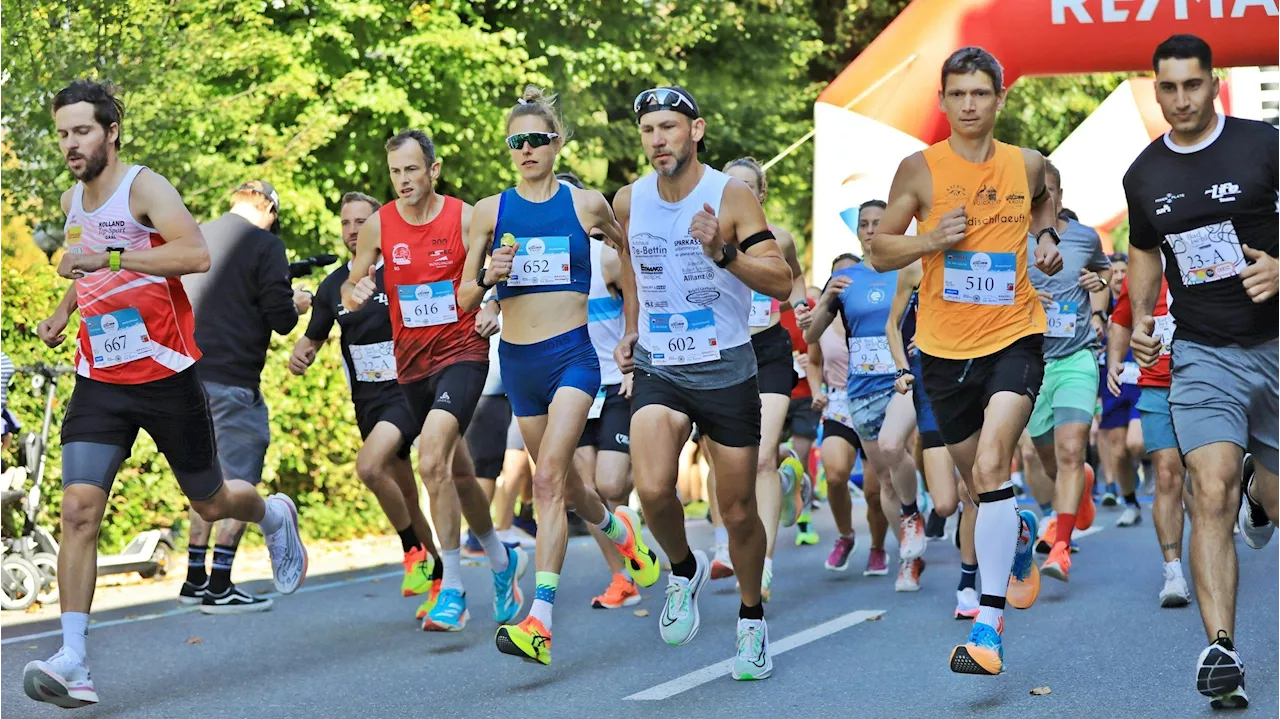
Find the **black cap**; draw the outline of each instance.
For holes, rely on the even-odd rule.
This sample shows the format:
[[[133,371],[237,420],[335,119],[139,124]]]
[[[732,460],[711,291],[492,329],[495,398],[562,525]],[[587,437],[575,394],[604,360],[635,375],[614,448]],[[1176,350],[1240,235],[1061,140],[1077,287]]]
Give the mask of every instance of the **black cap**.
[[[280,203],[279,196],[274,186],[264,180],[251,180],[237,187],[235,192],[248,191],[257,193],[263,195],[272,202],[274,211],[279,215]]]
[[[691,119],[701,118],[700,110],[696,101],[690,92],[679,86],[660,86],[643,92],[636,98],[635,109],[637,120],[645,114],[652,111],[667,110],[674,111],[685,115]],[[669,100],[665,102],[657,102],[658,98],[646,96],[654,92],[667,91],[681,96],[684,102]],[[698,141],[697,150],[701,153],[706,152],[705,138]]]

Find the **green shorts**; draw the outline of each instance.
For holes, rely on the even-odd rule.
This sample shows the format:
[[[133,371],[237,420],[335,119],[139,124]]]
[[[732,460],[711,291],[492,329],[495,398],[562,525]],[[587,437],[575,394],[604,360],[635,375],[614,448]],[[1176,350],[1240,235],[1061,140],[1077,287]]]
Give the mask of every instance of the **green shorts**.
[[[1066,357],[1046,361],[1042,386],[1027,426],[1027,430],[1033,440],[1044,439],[1037,444],[1052,442],[1052,432],[1055,427],[1074,422],[1090,424],[1098,398],[1099,369],[1093,349],[1084,348]]]

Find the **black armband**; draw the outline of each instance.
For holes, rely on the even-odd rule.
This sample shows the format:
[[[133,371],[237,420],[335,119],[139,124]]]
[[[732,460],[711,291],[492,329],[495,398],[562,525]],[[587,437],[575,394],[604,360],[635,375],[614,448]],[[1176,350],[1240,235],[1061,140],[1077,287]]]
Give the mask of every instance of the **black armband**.
[[[1047,184],[1043,184],[1040,192],[1032,198],[1032,206],[1038,205],[1048,194]]]
[[[774,235],[770,230],[766,229],[751,236],[739,242],[739,249],[744,252],[753,246],[763,241],[776,239]]]

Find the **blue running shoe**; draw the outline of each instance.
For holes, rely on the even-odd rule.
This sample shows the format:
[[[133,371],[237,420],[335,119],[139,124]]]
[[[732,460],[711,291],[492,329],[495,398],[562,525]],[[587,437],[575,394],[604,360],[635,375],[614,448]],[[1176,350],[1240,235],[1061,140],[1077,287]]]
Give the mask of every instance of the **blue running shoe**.
[[[449,588],[441,590],[435,605],[423,620],[422,631],[461,631],[470,617],[466,606],[465,593],[456,589]]]
[[[955,673],[992,676],[999,675],[1003,669],[1003,653],[1000,629],[975,621],[967,642],[954,648],[950,658],[950,668]],[[1004,622],[1000,619],[1001,629]]]
[[[524,576],[528,566],[528,555],[519,549],[505,546],[508,556],[508,566],[504,572],[493,572],[494,590],[494,620],[500,624],[506,624],[513,621],[521,611],[523,597],[517,581]]]
[[[1040,572],[1034,561],[1034,540],[1037,535],[1038,523],[1036,515],[1028,510],[1023,510],[1019,513],[1020,525],[1006,598],[1008,603],[1017,609],[1027,609],[1035,603],[1040,589]]]

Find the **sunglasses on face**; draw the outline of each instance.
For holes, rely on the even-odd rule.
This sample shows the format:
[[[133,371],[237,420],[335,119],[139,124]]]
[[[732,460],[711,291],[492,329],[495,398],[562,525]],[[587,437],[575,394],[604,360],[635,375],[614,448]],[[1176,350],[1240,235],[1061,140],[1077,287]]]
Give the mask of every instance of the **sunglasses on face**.
[[[676,90],[664,88],[658,88],[642,91],[635,99],[633,105],[633,112],[639,114],[642,108],[652,107],[656,109],[673,110],[683,107],[687,109],[686,114],[693,113],[694,117],[698,113],[689,98]]]
[[[531,132],[525,133],[514,134],[506,138],[506,142],[509,148],[513,150],[520,150],[527,143],[534,149],[550,145],[554,139],[559,137],[558,133],[548,132]]]

